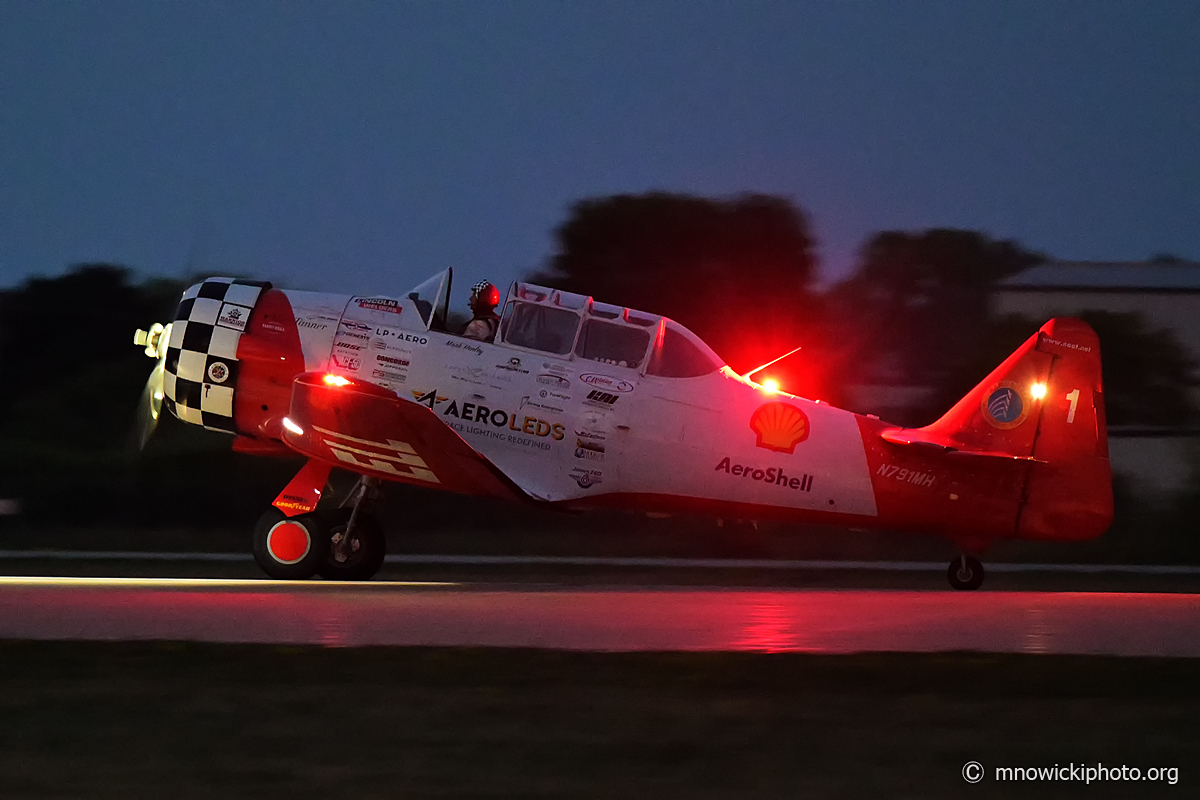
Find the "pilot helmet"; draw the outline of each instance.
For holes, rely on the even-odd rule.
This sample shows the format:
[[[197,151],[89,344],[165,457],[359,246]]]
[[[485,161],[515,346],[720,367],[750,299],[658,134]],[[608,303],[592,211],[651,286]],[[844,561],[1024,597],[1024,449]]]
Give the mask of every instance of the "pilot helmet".
[[[495,307],[499,302],[499,294],[498,289],[490,282],[485,280],[477,283],[472,287],[469,304],[473,308],[479,306],[490,308]]]

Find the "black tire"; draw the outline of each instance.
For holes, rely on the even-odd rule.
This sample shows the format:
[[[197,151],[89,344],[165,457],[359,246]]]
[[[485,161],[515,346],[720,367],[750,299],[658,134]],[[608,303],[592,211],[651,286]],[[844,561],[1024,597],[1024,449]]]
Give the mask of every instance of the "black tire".
[[[342,560],[337,547],[349,521],[352,512],[351,508],[340,508],[327,512],[320,512],[328,536],[328,549],[325,557],[317,568],[317,572],[326,580],[349,581],[365,581],[373,577],[382,566],[386,552],[386,538],[382,529],[373,517],[361,512],[356,520],[351,545],[354,553]]]
[[[255,527],[253,538],[253,551],[256,562],[265,573],[272,578],[283,580],[301,580],[311,578],[326,559],[329,545],[329,536],[322,521],[316,514],[305,514],[289,518],[273,507],[261,517]]]
[[[947,574],[951,586],[957,590],[974,590],[980,587],[984,579],[984,568],[980,561],[972,557],[966,556],[960,559],[956,559],[950,563]]]

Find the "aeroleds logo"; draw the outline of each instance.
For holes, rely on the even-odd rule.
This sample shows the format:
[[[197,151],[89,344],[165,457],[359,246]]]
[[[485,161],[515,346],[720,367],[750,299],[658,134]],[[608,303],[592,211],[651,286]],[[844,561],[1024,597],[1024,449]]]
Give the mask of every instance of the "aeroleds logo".
[[[495,428],[504,428],[516,434],[522,434],[535,437],[548,437],[557,441],[565,438],[565,426],[561,423],[553,423],[537,417],[523,416],[500,409],[494,410],[482,405],[464,402],[460,406],[457,400],[451,400],[449,405],[439,410],[442,416],[455,417],[464,421],[485,424]],[[423,392],[413,390],[415,401],[434,410],[449,398],[443,396],[438,396],[437,391]]]

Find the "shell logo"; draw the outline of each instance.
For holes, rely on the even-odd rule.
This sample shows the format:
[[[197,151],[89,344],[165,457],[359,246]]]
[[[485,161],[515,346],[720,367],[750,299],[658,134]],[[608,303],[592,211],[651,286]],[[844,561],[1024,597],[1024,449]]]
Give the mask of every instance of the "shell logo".
[[[750,417],[750,428],[757,434],[757,447],[790,454],[794,453],[795,446],[808,438],[810,431],[809,420],[804,412],[791,404],[779,402],[763,404]]]

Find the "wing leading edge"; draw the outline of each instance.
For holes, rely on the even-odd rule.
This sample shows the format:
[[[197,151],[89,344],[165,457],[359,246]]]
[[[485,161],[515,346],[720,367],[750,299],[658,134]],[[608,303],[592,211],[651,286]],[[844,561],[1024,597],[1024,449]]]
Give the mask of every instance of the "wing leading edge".
[[[472,495],[528,500],[532,499],[498,468],[468,444],[428,408],[399,399],[396,395],[372,384],[310,373],[296,377],[283,441],[295,451],[323,462],[377,478]]]

